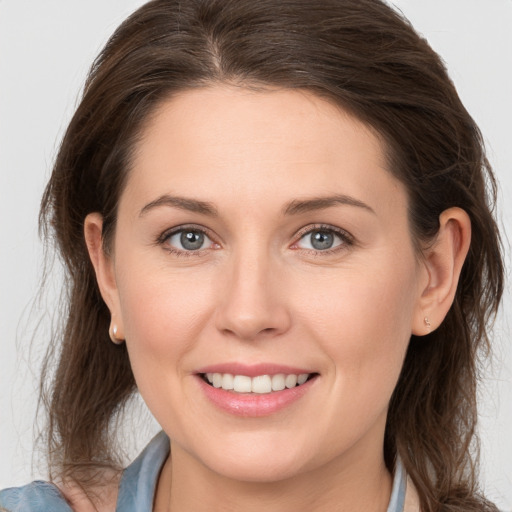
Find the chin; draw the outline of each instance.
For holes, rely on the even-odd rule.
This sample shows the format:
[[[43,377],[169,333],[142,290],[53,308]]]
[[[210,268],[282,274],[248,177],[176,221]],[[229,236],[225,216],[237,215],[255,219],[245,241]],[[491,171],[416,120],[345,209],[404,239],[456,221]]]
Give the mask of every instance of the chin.
[[[235,463],[221,464],[215,464],[209,468],[216,473],[226,478],[242,482],[268,484],[293,478],[302,472],[300,467],[295,464],[281,458],[278,460],[268,460],[268,458],[261,458],[258,460],[248,460],[246,459]]]
[[[220,444],[215,452],[205,453],[200,459],[210,470],[226,478],[246,482],[270,483],[289,479],[312,468],[315,462],[307,460],[306,453],[311,451],[303,448],[303,443],[296,441],[287,446],[284,442],[278,442],[274,439],[258,440],[251,439],[241,446],[239,442],[229,446]]]

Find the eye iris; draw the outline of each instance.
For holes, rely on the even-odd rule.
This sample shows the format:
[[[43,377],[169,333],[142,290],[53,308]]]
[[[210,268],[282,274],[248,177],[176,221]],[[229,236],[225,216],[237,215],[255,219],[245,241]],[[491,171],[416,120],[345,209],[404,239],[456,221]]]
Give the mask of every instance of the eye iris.
[[[323,250],[328,249],[332,247],[334,242],[334,235],[331,233],[323,231],[317,231],[311,235],[311,246],[318,250]]]
[[[185,250],[196,250],[201,248],[204,242],[204,234],[194,231],[185,231],[181,233],[180,240],[181,244]]]

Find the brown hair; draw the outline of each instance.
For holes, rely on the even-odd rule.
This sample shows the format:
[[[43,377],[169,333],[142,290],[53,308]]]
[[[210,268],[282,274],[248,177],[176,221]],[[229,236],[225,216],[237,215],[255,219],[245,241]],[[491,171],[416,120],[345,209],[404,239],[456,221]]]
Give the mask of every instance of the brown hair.
[[[136,388],[125,347],[111,344],[108,333],[110,314],[100,295],[84,241],[83,222],[88,213],[98,211],[104,216],[105,250],[115,229],[117,205],[142,124],[164,99],[182,89],[225,83],[262,88],[267,86],[307,90],[334,102],[377,130],[387,144],[390,171],[404,183],[409,193],[411,231],[418,246],[436,236],[441,212],[454,205],[464,209],[472,220],[472,240],[452,308],[439,328],[425,338],[412,337],[399,381],[390,403],[384,449],[389,468],[398,453],[417,488],[423,511],[464,511],[497,509],[478,494],[475,436],[478,359],[488,348],[488,326],[499,304],[503,287],[503,267],[498,230],[492,215],[496,188],[479,130],[463,106],[439,57],[400,14],[378,0],[155,0],[144,5],[118,28],[92,67],[81,102],[65,134],[42,204],[41,223],[54,234],[68,274],[67,318],[58,350],[58,364],[50,389],[42,395],[49,405],[49,460],[61,475],[87,485],[88,468],[115,467],[116,455],[110,450],[113,420]]]

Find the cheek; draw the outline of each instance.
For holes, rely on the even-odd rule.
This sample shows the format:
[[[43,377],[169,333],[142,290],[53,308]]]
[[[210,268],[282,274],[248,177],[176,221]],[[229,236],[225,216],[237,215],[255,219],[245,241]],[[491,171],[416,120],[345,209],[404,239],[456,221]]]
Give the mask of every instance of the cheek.
[[[121,272],[119,290],[124,329],[133,370],[138,383],[142,379],[158,379],[158,373],[165,374],[170,379],[169,364],[179,370],[184,355],[192,349],[207,320],[209,310],[213,305],[213,288],[208,280],[197,274],[172,273],[164,269],[148,271],[136,262],[126,262]]]
[[[384,265],[373,269],[370,265],[358,268],[350,268],[332,272],[323,276],[317,275],[305,282],[303,288],[295,290],[295,295],[299,297],[303,316],[315,318],[316,328],[322,331],[336,329],[338,336],[359,337],[365,332],[381,333],[384,337],[386,332],[405,333],[410,334],[412,317],[416,301],[416,272],[414,266],[406,263],[402,265],[398,263],[399,270],[393,270],[392,266]]]
[[[342,389],[351,389],[358,396],[374,397],[386,403],[396,384],[411,335],[413,316],[416,300],[416,270],[414,264],[404,260],[402,265],[396,263],[395,267],[386,265],[373,270],[367,265],[364,272],[359,272],[355,269],[345,272],[340,277],[325,283],[327,292],[323,293],[313,300],[303,305],[302,314],[308,317],[311,330],[310,335],[317,337],[335,370],[337,382]]]

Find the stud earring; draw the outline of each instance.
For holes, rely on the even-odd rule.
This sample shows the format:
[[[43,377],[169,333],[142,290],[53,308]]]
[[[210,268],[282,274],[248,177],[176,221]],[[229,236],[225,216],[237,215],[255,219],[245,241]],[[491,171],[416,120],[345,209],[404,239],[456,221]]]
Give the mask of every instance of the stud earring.
[[[122,338],[118,337],[118,328],[116,324],[111,324],[109,331],[109,334],[110,338],[114,344],[120,344],[125,340]]]
[[[427,327],[430,333],[431,327],[431,323],[428,317],[427,316],[424,318],[424,322]]]

